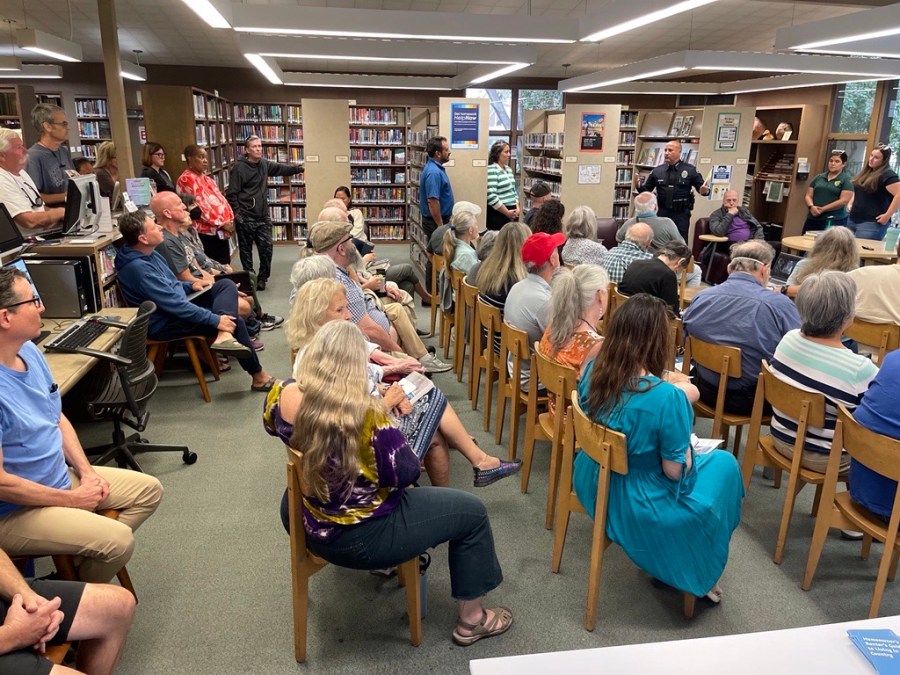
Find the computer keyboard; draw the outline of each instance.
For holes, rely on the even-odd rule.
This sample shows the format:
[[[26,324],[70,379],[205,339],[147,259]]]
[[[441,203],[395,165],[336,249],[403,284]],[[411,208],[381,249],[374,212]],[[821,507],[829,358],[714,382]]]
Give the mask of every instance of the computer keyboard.
[[[107,330],[108,326],[96,321],[84,321],[78,322],[67,328],[59,335],[44,345],[44,351],[63,350],[70,350],[88,346],[96,339]]]

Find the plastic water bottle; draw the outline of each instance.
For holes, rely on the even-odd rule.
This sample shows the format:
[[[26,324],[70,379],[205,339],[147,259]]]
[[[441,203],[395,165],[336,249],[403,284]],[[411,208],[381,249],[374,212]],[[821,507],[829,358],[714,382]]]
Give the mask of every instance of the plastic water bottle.
[[[900,241],[900,222],[897,222],[897,214],[895,214],[892,220],[891,225],[887,230],[884,239],[884,247],[886,252],[897,252],[898,245],[898,241]]]

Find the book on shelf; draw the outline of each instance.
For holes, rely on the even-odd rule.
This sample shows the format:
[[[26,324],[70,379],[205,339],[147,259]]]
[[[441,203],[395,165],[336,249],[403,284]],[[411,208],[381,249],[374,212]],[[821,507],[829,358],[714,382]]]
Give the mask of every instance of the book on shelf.
[[[683,127],[684,120],[684,116],[680,115],[675,115],[672,120],[668,133],[669,136],[676,136],[680,135]]]
[[[236,121],[267,122],[272,122],[279,123],[283,121],[283,116],[282,107],[278,105],[244,104],[234,104],[234,115]]]
[[[350,107],[350,123],[354,125],[368,125],[401,126],[405,124],[405,115],[403,109],[393,108],[374,108]]]
[[[88,98],[86,99],[76,99],[75,103],[76,107],[76,117],[108,117],[107,101],[103,98]]]
[[[695,117],[694,115],[686,115],[684,119],[679,135],[683,137],[687,137],[691,135],[693,128]]]

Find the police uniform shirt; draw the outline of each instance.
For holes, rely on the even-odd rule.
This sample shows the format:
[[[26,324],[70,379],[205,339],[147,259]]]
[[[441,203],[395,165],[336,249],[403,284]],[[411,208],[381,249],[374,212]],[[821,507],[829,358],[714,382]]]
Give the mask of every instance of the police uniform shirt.
[[[656,190],[661,214],[663,210],[677,212],[690,211],[693,204],[692,191],[695,187],[698,191],[704,183],[704,179],[693,165],[680,160],[676,164],[672,165],[665,163],[653,169],[639,191],[643,192]]]

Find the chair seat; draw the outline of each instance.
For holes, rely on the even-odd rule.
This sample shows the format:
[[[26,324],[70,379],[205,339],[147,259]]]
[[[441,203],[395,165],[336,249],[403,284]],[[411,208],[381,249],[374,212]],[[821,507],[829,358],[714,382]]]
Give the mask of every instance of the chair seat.
[[[723,423],[728,426],[741,426],[749,424],[752,418],[748,415],[736,415],[725,411],[722,416]],[[708,405],[699,400],[693,404],[696,413],[702,417],[715,418],[715,408]]]
[[[538,420],[539,424],[547,439],[552,438],[554,426],[554,415],[549,412],[544,412],[539,415]]]
[[[858,530],[880,542],[884,542],[888,534],[888,523],[882,521],[880,517],[864,507],[852,501],[849,491],[835,493],[834,502],[835,506],[851,521]],[[896,546],[900,548],[900,540]]]
[[[772,436],[764,436],[759,439],[759,446],[768,460],[779,469],[788,473],[791,471],[791,459],[787,457],[778,451],[774,444],[774,440]],[[799,479],[804,483],[819,485],[824,483],[825,474],[800,467]]]
[[[147,337],[146,343],[149,350],[148,357],[154,364],[157,377],[161,375],[169,348],[172,344],[183,343],[187,352],[196,378],[200,387],[203,398],[208,403],[211,399],[200,361],[201,354],[216,381],[220,379],[218,363],[211,351],[206,337],[198,335],[189,335],[183,337],[166,340],[158,340]]]

